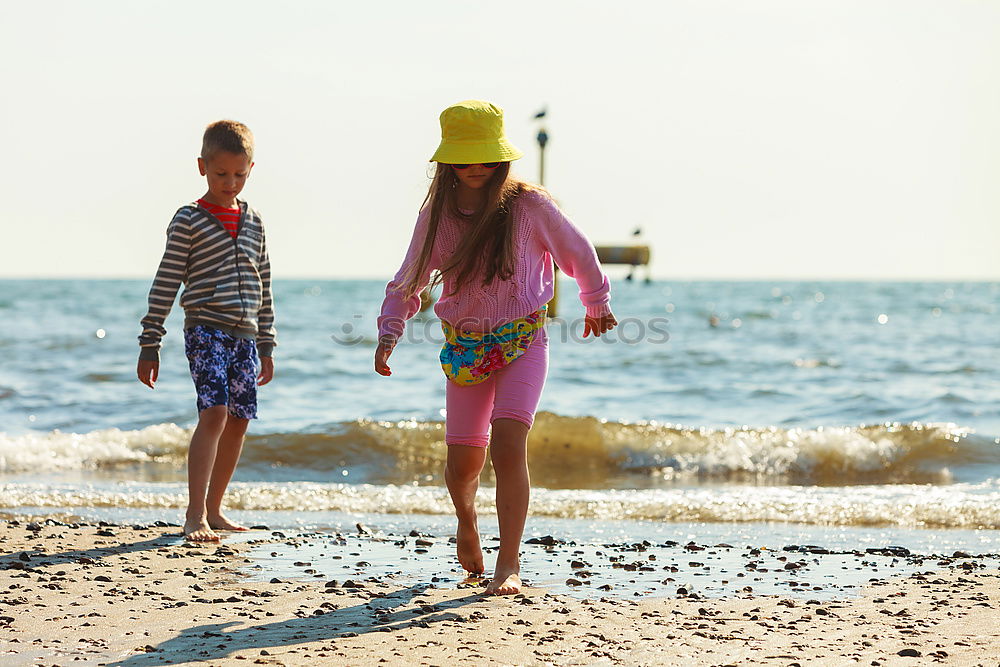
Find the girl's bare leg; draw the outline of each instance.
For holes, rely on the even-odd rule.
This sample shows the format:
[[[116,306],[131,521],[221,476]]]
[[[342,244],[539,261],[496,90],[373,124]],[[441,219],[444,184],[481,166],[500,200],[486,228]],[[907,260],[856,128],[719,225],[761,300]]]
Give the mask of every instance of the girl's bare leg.
[[[530,491],[530,481],[527,464],[527,438],[529,426],[519,421],[511,419],[498,419],[493,422],[491,439],[490,452],[496,478],[496,502],[500,532],[500,546],[493,578],[486,590],[487,594],[510,595],[520,592],[521,588],[519,551],[527,514]]]
[[[456,535],[458,559],[465,570],[474,574],[483,574],[484,568],[475,503],[481,473],[486,459],[486,447],[454,444],[449,445],[445,473],[446,483],[454,505],[458,522]]]

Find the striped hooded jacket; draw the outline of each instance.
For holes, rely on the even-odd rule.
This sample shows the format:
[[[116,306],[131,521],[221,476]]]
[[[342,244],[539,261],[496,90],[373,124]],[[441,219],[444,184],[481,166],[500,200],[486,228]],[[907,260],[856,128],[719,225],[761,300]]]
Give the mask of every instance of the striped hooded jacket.
[[[217,218],[195,203],[185,205],[178,210],[168,226],[166,247],[148,296],[148,312],[141,321],[143,330],[139,338],[141,360],[158,360],[161,341],[166,331],[164,325],[181,282],[186,286],[179,302],[185,311],[185,328],[206,325],[242,338],[256,339],[259,356],[270,356],[276,343],[270,279],[270,267],[260,215],[243,201],[238,201],[242,212],[237,238],[233,238]]]

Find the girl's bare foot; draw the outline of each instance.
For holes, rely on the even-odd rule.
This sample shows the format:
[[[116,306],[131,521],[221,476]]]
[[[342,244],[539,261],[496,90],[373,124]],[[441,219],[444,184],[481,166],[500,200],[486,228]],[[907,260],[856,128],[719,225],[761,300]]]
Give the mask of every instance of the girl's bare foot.
[[[239,531],[245,531],[250,530],[245,526],[234,522],[229,519],[221,513],[208,517],[208,524],[211,528],[216,530]]]
[[[457,555],[461,565],[468,572],[478,575],[482,574],[485,570],[478,529],[474,522],[470,523],[459,522],[456,534]]]
[[[185,523],[183,529],[185,539],[195,542],[205,542],[220,541],[219,535],[212,530],[207,520],[203,519],[188,519]]]
[[[498,569],[490,583],[486,587],[485,594],[490,595],[514,595],[520,593],[523,585],[518,572],[509,570],[502,570]]]
[[[520,593],[523,585],[519,575],[520,568],[519,558],[510,564],[503,563],[498,559],[493,578],[487,586],[485,592],[488,595],[514,595]]]

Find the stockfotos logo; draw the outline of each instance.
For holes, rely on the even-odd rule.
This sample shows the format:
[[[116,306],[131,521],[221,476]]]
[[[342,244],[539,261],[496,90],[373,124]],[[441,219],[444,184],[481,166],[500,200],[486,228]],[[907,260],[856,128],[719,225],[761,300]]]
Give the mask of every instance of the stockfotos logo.
[[[584,339],[585,318],[567,319],[554,317],[547,319],[546,329],[549,340],[570,341],[585,344],[595,343],[636,345],[641,344],[666,344],[670,339],[668,328],[669,318],[655,317],[646,319],[626,317],[620,320],[616,328],[597,337],[591,335]],[[375,326],[361,314],[353,315],[353,321],[345,322],[330,337],[338,345],[351,346],[373,344],[376,337]],[[407,343],[443,345],[444,337],[439,320],[435,318],[422,318],[407,322],[401,340]],[[476,331],[483,329],[474,322],[464,321],[455,324],[456,328]]]

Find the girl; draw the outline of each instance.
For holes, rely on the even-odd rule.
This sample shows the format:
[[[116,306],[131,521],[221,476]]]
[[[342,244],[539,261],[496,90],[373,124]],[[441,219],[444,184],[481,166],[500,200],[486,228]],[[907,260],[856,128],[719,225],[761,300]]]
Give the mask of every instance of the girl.
[[[526,443],[547,373],[548,355],[545,321],[546,305],[553,295],[553,261],[578,283],[586,315],[584,335],[599,336],[618,324],[609,307],[610,287],[589,241],[565,218],[544,190],[511,177],[510,162],[523,156],[504,136],[502,110],[486,101],[465,101],[447,108],[440,116],[442,140],[431,161],[438,164],[401,268],[388,286],[378,322],[379,341],[375,354],[375,372],[391,375],[387,361],[408,319],[420,310],[420,294],[436,268],[444,289],[434,311],[440,317],[446,341],[440,355],[446,377],[446,440],[448,451],[445,478],[457,514],[457,556],[464,569],[477,575],[485,572],[474,501],[488,448],[496,476],[496,502],[500,532],[500,546],[493,578],[485,590],[491,594],[516,594],[521,590],[519,550],[528,508],[529,490]]]

